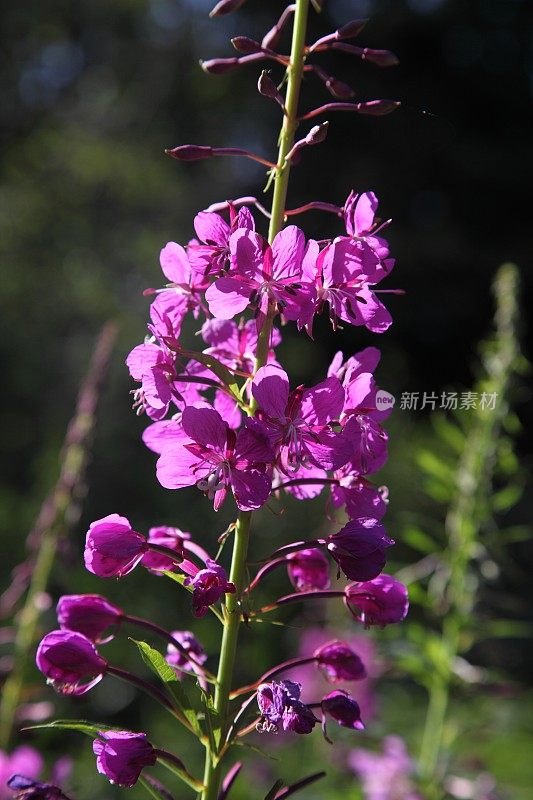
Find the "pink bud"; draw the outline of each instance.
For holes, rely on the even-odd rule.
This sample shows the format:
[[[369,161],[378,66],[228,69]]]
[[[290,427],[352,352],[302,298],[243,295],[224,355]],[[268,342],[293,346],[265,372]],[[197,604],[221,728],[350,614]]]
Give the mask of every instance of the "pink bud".
[[[314,145],[322,142],[326,139],[329,123],[330,122],[326,121],[318,125],[313,126],[306,136],[305,139],[305,143],[308,145]]]
[[[326,85],[331,94],[338,99],[345,100],[353,98],[356,94],[354,90],[347,84],[331,76],[326,82]]]
[[[222,75],[227,73],[239,66],[239,59],[235,56],[234,58],[218,59],[213,59],[200,61],[201,68],[207,73],[217,75]]]
[[[336,32],[336,39],[344,39],[353,38],[357,37],[366,25],[368,20],[353,20],[340,27]]]
[[[260,43],[246,36],[237,36],[233,38],[232,37],[231,42],[234,48],[239,52],[245,54],[251,54],[261,52],[262,48]]]
[[[399,62],[399,60],[393,52],[386,50],[375,50],[367,48],[364,48],[362,59],[370,62],[378,66],[383,67],[396,66]]]
[[[208,146],[190,145],[184,145],[173,148],[164,150],[166,154],[178,160],[191,161],[200,160],[213,157],[213,148]]]
[[[215,6],[210,13],[210,17],[214,17],[219,16],[237,11],[247,0],[220,0]]]
[[[378,116],[389,114],[398,108],[402,104],[398,101],[395,101],[385,99],[381,100],[377,100],[365,102],[360,104],[358,109],[359,113]]]

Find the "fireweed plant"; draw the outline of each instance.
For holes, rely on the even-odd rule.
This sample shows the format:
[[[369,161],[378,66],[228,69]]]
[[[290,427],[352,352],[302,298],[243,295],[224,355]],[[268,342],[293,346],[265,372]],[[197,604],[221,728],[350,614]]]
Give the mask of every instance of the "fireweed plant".
[[[74,727],[92,736],[97,769],[111,781],[128,788],[140,780],[155,796],[168,796],[160,784],[143,771],[159,762],[183,779],[204,800],[226,798],[241,767],[230,760],[233,745],[257,730],[268,736],[282,730],[306,736],[318,725],[330,742],[334,723],[357,732],[364,727],[356,698],[334,687],[335,682],[362,679],[366,671],[357,654],[344,642],[332,641],[305,657],[272,666],[246,686],[234,688],[233,677],[239,629],[289,603],[321,598],[344,603],[349,613],[365,627],[399,623],[407,615],[408,601],[405,585],[384,571],[388,549],[394,544],[381,523],[387,499],[370,478],[387,459],[387,435],[381,425],[390,412],[379,407],[374,371],[381,355],[373,346],[346,358],[339,351],[322,381],[313,387],[294,386],[276,356],[281,324],[290,323],[312,339],[314,316],[327,312],[334,329],[349,324],[383,334],[393,321],[381,299],[379,285],[394,268],[373,192],[352,192],[342,206],[316,201],[292,210],[286,204],[291,167],[327,137],[327,121],[309,127],[307,122],[335,110],[382,115],[399,105],[389,100],[353,101],[354,91],[313,63],[315,55],[335,49],[383,67],[397,63],[393,53],[352,45],[365,23],[355,20],[308,46],[305,41],[310,0],[296,0],[260,42],[241,35],[231,40],[238,56],[202,62],[206,73],[222,74],[248,62],[270,61],[286,70],[279,86],[266,70],[259,75],[258,92],[279,104],[283,116],[276,162],[238,148],[182,145],[166,152],[177,160],[191,161],[225,155],[250,158],[268,167],[268,188],[274,188],[270,212],[251,197],[215,204],[194,217],[195,238],[184,246],[170,241],[160,252],[165,287],[151,291],[149,336],[129,354],[126,363],[135,382],[134,405],[150,422],[143,435],[144,444],[157,455],[156,477],[165,489],[196,487],[217,510],[225,503],[237,506],[237,518],[221,539],[234,545],[229,572],[218,560],[216,539],[208,554],[185,531],[154,526],[145,537],[124,515],[113,513],[92,523],[86,537],[85,566],[100,578],[124,577],[139,565],[177,581],[191,593],[193,617],[213,613],[223,626],[217,675],[205,669],[207,654],[194,633],[184,630],[168,632],[153,622],[133,616],[98,594],[63,596],[58,603],[58,629],[46,635],[37,649],[37,665],[52,686],[62,694],[82,695],[106,676],[121,678],[147,691],[206,748],[204,777],[193,776],[179,756],[156,746],[145,732],[117,730],[101,725],[57,721],[55,727]],[[288,543],[260,562],[249,550],[253,513],[286,491],[301,501],[326,493],[328,507],[345,508],[350,521],[325,537]],[[168,646],[166,657],[143,641],[136,641],[143,657],[164,684],[160,689],[108,662],[103,645],[126,622],[159,636]],[[283,677],[297,663],[314,663],[334,684],[326,696],[304,704],[301,685]],[[304,235],[291,219],[313,208],[337,215],[340,231],[334,239],[317,241]],[[272,569],[285,566],[294,591],[258,609],[252,593]],[[335,100],[305,112],[299,109],[300,84],[306,74],[319,78]],[[196,353],[183,347],[179,334],[186,316],[196,319],[206,348]],[[323,775],[318,772],[286,787],[278,781],[267,798],[287,797]],[[349,582],[343,590],[330,590],[330,557]],[[292,23],[291,55],[276,51],[284,28]],[[253,206],[269,219],[267,239],[256,229]],[[227,0],[214,7],[213,16],[235,10],[243,3]]]

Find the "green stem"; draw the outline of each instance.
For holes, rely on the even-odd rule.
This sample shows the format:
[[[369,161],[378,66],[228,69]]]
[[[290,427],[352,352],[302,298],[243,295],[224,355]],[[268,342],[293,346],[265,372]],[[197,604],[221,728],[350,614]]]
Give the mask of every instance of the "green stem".
[[[240,598],[245,587],[247,556],[252,516],[251,512],[240,512],[236,524],[230,578],[237,588],[235,594],[226,594],[226,611],[214,702],[215,710],[218,716],[218,747],[222,749],[228,721],[228,710],[241,617],[240,608]],[[298,124],[298,104],[305,59],[305,45],[309,0],[297,0],[293,29],[290,62],[287,72],[286,112],[280,134],[278,159],[275,171],[272,206],[268,237],[270,244],[283,226],[290,168],[286,158],[294,143],[295,132]],[[203,800],[216,800],[220,789],[222,761],[206,747]],[[276,308],[271,304],[263,327],[258,338],[254,372],[267,363],[274,317]],[[250,415],[255,413],[255,401],[250,406]]]

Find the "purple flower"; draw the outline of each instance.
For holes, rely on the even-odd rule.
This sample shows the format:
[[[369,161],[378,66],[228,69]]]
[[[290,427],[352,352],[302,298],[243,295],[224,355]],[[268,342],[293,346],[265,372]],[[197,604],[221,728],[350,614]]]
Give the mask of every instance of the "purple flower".
[[[281,724],[283,730],[303,734],[310,733],[317,721],[318,721],[312,712],[300,699],[301,685],[289,680],[284,680],[280,682],[262,683],[257,690],[257,700],[262,719],[258,726],[258,730],[266,732],[276,732]]]
[[[349,757],[349,764],[361,781],[365,800],[421,800],[420,795],[416,792],[409,775],[414,772],[414,764],[408,753],[404,742],[399,736],[388,736],[383,739],[381,753],[371,751],[361,748],[353,749]]]
[[[179,296],[186,298],[187,309],[192,311],[197,318],[199,310],[203,309],[202,294],[207,286],[205,279],[192,267],[185,249],[180,245],[174,242],[170,242],[160,251],[160,264],[165,277],[169,280],[168,289]]]
[[[203,647],[191,631],[172,631],[171,635],[180,643],[185,651],[193,656],[196,663],[200,664],[204,664],[208,657]],[[174,668],[178,677],[183,677],[183,670],[188,672],[193,671],[193,666],[190,660],[171,643],[167,647],[166,661]]]
[[[171,401],[176,398],[172,382],[176,375],[175,370],[175,356],[168,351],[163,349],[153,342],[147,342],[134,348],[129,354],[126,361],[130,374],[134,380],[141,382],[141,388],[134,391],[134,408],[139,415],[143,410],[152,420],[158,420],[164,418],[168,411]]]
[[[327,426],[341,414],[345,394],[340,383],[335,377],[328,378],[311,389],[298,388],[289,394],[289,380],[286,371],[272,365],[258,369],[252,385],[252,392],[259,406],[258,418],[264,422],[271,442],[278,452],[277,462],[280,470],[289,476],[303,466],[313,465],[323,469],[337,469],[346,462],[348,455],[343,438]]]
[[[363,680],[367,674],[364,666],[358,655],[351,649],[347,643],[335,640],[327,643],[318,648],[314,653],[318,666],[329,681],[335,683],[343,681]]]
[[[147,739],[146,734],[123,731],[101,731],[98,738],[93,743],[93,751],[97,758],[96,762],[98,771],[107,777],[111,783],[126,787],[132,787],[137,781],[144,767],[155,765],[157,758],[156,751]]]
[[[0,749],[0,800],[8,800],[13,797],[12,793],[6,790],[6,785],[11,777],[15,775],[22,774],[31,779],[35,779],[39,777],[44,765],[43,759],[36,749],[26,745],[18,746],[10,755]]]
[[[297,320],[298,328],[305,328],[311,336],[314,316],[322,311],[325,304],[329,305],[329,316],[335,330],[341,320],[357,326],[363,325],[373,332],[381,333],[388,329],[392,321],[390,314],[379,300],[371,287],[385,277],[387,272],[376,258],[372,251],[361,242],[346,238],[338,238],[320,252],[316,242],[310,242],[304,263],[300,288],[290,306],[284,313],[287,318]]]
[[[346,576],[351,580],[365,581],[377,577],[382,570],[386,562],[385,550],[394,544],[393,540],[386,536],[383,526],[377,519],[362,517],[350,521],[338,532],[329,536],[327,540],[327,548]]]
[[[321,704],[323,714],[329,714],[341,726],[356,730],[364,730],[364,725],[360,718],[360,708],[356,701],[346,692],[342,690],[335,690],[323,698]]]
[[[165,488],[175,489],[196,484],[214,503],[215,510],[219,509],[225,499],[228,488],[232,489],[239,510],[253,510],[262,506],[269,497],[271,489],[271,479],[266,473],[266,465],[273,461],[274,455],[262,425],[256,420],[246,420],[245,427],[236,434],[214,409],[185,407],[180,424],[159,431],[160,441],[156,446],[160,448],[161,454],[157,464],[157,477]]]
[[[377,229],[375,222],[375,215],[378,205],[377,196],[372,192],[358,194],[352,191],[345,202],[344,209],[344,219],[347,233],[350,238],[355,241],[364,249],[366,260],[377,264],[388,274],[394,265],[394,260],[389,257],[389,247],[385,239],[376,235]]]
[[[48,783],[39,782],[30,778],[27,775],[15,774],[7,781],[8,788],[15,792],[15,800],[69,800],[59,787]],[[8,796],[12,798],[13,794]],[[5,797],[1,793],[0,796]]]
[[[131,572],[140,561],[149,548],[145,537],[133,530],[127,518],[114,513],[92,523],[87,533],[84,557],[86,569],[100,577],[121,577]]]
[[[399,623],[406,617],[409,607],[407,588],[399,581],[391,576],[383,573],[370,581],[349,584],[345,590],[345,602],[352,615],[366,626],[379,625],[383,627],[388,624]]]
[[[254,231],[256,226],[249,208],[243,207],[237,213],[230,205],[230,225],[217,213],[205,211],[199,212],[194,219],[195,232],[202,244],[194,240],[189,243],[188,250],[188,258],[193,269],[207,275],[221,275],[226,271],[230,258],[230,235],[239,229]]]
[[[182,560],[184,556],[184,541],[191,539],[190,533],[184,532],[177,528],[165,526],[157,526],[149,530],[148,535],[148,543],[163,546],[175,552]],[[141,565],[146,568],[154,574],[161,574],[162,570],[171,571],[176,570],[177,566],[176,562],[169,557],[154,551],[148,551],[142,556]]]
[[[387,492],[386,487],[378,488],[360,475],[352,474],[350,466],[346,466],[335,472],[335,478],[339,481],[339,485],[332,485],[331,490],[332,504],[335,509],[345,505],[346,511],[350,518],[369,517],[380,519],[386,514],[387,506],[386,496]]]
[[[379,423],[369,415],[363,414],[356,414],[348,418],[342,429],[346,444],[350,450],[350,454],[347,460],[346,468],[357,475],[371,474],[379,470],[387,462],[388,452],[388,436]]]
[[[271,246],[260,236],[253,231],[239,229],[229,239],[231,256],[236,268],[234,273],[218,279],[205,293],[211,313],[219,319],[230,319],[251,305],[256,308],[257,330],[261,329],[265,320],[269,303],[274,303],[282,312],[287,304],[292,301],[297,283],[301,275],[302,263],[305,247],[305,239],[301,230],[295,226],[288,226],[277,234]]]
[[[100,656],[95,647],[93,642],[81,633],[64,630],[57,630],[49,633],[43,638],[38,647],[36,657],[37,668],[47,677],[47,683],[51,684],[55,690],[62,694],[71,695],[80,695],[85,693],[101,680],[107,669],[107,661]]]
[[[209,558],[206,563],[206,568],[198,571],[194,577],[189,577],[185,580],[184,585],[193,587],[193,593],[192,600],[194,617],[203,617],[207,613],[209,606],[215,603],[226,593],[234,593],[236,590],[234,584],[227,581],[227,574],[225,569]]]
[[[60,628],[81,633],[93,642],[100,641],[104,632],[110,627],[120,624],[124,614],[122,610],[100,595],[90,594],[83,595],[65,595],[60,598],[57,605],[57,617]]]
[[[289,579],[297,591],[305,592],[317,589],[321,590],[329,588],[330,584],[328,558],[317,548],[307,548],[287,556],[287,567]]]

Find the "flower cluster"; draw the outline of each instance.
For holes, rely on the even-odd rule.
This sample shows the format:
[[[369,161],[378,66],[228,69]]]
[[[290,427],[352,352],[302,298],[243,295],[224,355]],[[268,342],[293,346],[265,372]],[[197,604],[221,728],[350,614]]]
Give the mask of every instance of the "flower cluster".
[[[327,720],[354,731],[364,729],[359,702],[341,684],[363,681],[368,673],[358,653],[344,640],[325,641],[310,654],[274,666],[249,685],[232,690],[232,674],[240,622],[252,622],[290,602],[341,597],[351,616],[366,627],[401,622],[408,610],[407,590],[397,579],[382,572],[393,542],[382,525],[389,493],[371,480],[387,459],[388,438],[383,426],[391,407],[383,408],[374,374],[381,355],[373,346],[347,357],[338,351],[320,382],[313,386],[294,386],[277,357],[281,325],[292,324],[312,340],[315,317],[327,313],[334,331],[347,324],[383,334],[393,322],[380,294],[399,290],[378,288],[394,267],[374,192],[351,192],[342,207],[316,201],[300,209],[284,209],[289,171],[304,147],[320,144],[326,137],[328,122],[316,125],[301,139],[293,141],[297,124],[331,109],[376,114],[388,113],[398,104],[384,100],[350,103],[354,90],[309,60],[311,54],[338,48],[383,67],[396,62],[392,53],[345,44],[359,34],[363,23],[354,21],[308,46],[302,43],[308,1],[296,0],[260,43],[242,36],[231,41],[241,56],[202,63],[206,72],[222,73],[250,60],[273,60],[288,68],[286,99],[265,71],[259,79],[258,92],[281,105],[284,113],[280,152],[276,163],[237,148],[183,145],[166,152],[188,162],[216,156],[245,156],[270,168],[275,187],[268,239],[260,233],[249,206],[262,207],[254,198],[226,201],[196,214],[193,239],[183,245],[171,241],[159,252],[164,286],[145,290],[152,299],[147,338],[127,356],[136,413],[149,418],[142,441],[157,456],[156,477],[166,490],[197,487],[217,511],[232,498],[240,514],[218,541],[234,537],[231,572],[180,528],[159,526],[141,534],[125,516],[113,513],[91,523],[85,541],[84,566],[99,578],[123,578],[140,566],[159,579],[165,575],[191,594],[192,615],[199,620],[212,611],[224,627],[217,677],[207,669],[208,656],[192,630],[167,631],[151,621],[130,614],[101,595],[66,595],[57,603],[58,629],[45,635],[37,650],[37,667],[60,694],[83,695],[105,677],[123,679],[146,691],[207,748],[203,783],[193,777],[178,757],[152,745],[145,733],[92,727],[97,769],[115,784],[133,786],[147,767],[163,763],[203,797],[226,797],[241,767],[235,764],[221,784],[219,763],[236,738],[255,732],[310,734],[319,722],[328,742]],[[300,501],[326,494],[325,508],[333,529],[321,538],[287,543],[265,559],[248,584],[250,515],[273,498],[281,502],[284,491]],[[133,640],[167,691],[111,663],[99,650],[126,626],[137,626],[166,642],[165,656],[145,641]],[[313,208],[334,213],[343,226],[333,238],[317,241],[285,219]],[[338,101],[298,115],[298,90],[305,70],[314,73]],[[294,591],[259,609],[252,593],[267,574],[283,565]],[[302,665],[312,665],[333,687],[325,696],[305,699],[306,686],[282,674]],[[294,52],[290,58],[276,52],[283,28],[295,11]],[[330,558],[349,582],[343,589],[330,589]],[[187,322],[195,326],[204,343],[196,351],[187,348]],[[215,16],[236,10],[244,0],[221,0],[213,10]],[[194,706],[177,680],[194,682],[201,691]],[[315,774],[286,789],[287,795],[318,778]],[[248,694],[237,710],[231,703]],[[342,525],[334,520],[336,512],[344,514]],[[254,720],[245,719],[257,703]]]

